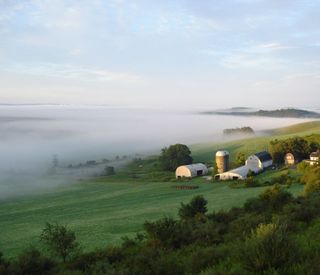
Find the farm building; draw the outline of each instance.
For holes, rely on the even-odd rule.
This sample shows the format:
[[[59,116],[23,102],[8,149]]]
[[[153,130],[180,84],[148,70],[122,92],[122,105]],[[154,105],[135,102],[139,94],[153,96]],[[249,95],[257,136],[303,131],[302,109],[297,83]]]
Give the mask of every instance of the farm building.
[[[315,152],[312,152],[310,155],[310,165],[314,165],[319,164],[320,160],[320,152],[319,150]]]
[[[256,167],[256,166],[263,170],[273,165],[273,161],[271,156],[268,152],[264,151],[263,151],[250,156],[248,158],[246,161],[246,166],[251,166]]]
[[[297,162],[297,158],[291,153],[287,153],[284,158],[285,165],[291,166],[289,165],[295,165]]]
[[[176,177],[177,179],[182,178],[190,178],[198,176],[203,176],[208,174],[208,169],[205,164],[199,163],[198,164],[194,164],[186,165],[181,166],[176,169]]]
[[[254,173],[258,173],[262,170],[258,167],[256,166],[249,166],[245,165],[229,171],[225,172],[226,173],[217,174],[215,177],[216,180],[242,180],[246,179],[249,172],[249,171],[253,171]]]
[[[224,150],[225,151],[217,151],[216,156],[216,163],[218,171],[218,173],[223,173],[229,170],[229,152]]]
[[[215,175],[215,179],[218,180],[241,180],[246,179],[249,172],[250,171],[255,172],[253,173],[258,173],[271,166],[272,166],[273,162],[271,155],[267,152],[264,151],[250,156],[248,158],[245,165],[229,171]]]

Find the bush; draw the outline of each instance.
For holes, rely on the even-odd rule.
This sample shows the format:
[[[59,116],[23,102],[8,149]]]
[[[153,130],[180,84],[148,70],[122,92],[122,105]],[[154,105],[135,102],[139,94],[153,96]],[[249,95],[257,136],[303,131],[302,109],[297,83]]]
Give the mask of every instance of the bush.
[[[181,203],[181,206],[179,210],[179,216],[182,220],[186,220],[194,218],[197,214],[202,214],[204,215],[207,211],[207,200],[205,200],[203,196],[199,195],[200,196],[195,196],[191,201],[190,203],[186,204]]]
[[[11,265],[11,268],[10,273],[16,274],[35,275],[50,274],[56,265],[51,259],[45,257],[37,250],[33,248],[31,248],[20,254],[17,261],[15,265]]]
[[[304,195],[308,196],[310,194],[314,192],[319,192],[320,190],[320,180],[315,180],[317,181],[311,181],[306,184],[304,188]]]
[[[173,219],[169,217],[165,217],[155,222],[145,222],[144,227],[149,239],[149,241],[151,241],[155,244],[159,244],[160,246],[167,247],[172,247],[176,248],[180,246],[179,230],[179,226],[178,222]]]
[[[295,263],[298,249],[294,242],[289,238],[285,226],[277,224],[272,223],[268,224],[260,224],[252,233],[250,237],[246,239],[245,243],[240,246],[238,257],[243,267],[248,271],[258,273],[260,274],[269,270],[272,271],[280,270],[284,266],[288,266],[292,263]]]
[[[277,211],[281,210],[284,205],[292,201],[293,199],[292,195],[288,192],[283,190],[279,185],[274,185],[273,187],[269,188],[267,188],[264,192],[260,194],[259,198],[263,201],[267,202],[269,208],[273,211]]]
[[[10,262],[5,259],[4,258],[2,253],[0,251],[0,274],[5,274],[3,275],[9,274],[8,267],[9,269],[10,263]]]

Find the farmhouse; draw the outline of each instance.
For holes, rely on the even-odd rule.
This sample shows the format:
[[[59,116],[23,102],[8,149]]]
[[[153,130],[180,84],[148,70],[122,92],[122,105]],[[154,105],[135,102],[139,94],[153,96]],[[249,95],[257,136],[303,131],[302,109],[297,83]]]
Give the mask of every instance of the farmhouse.
[[[201,163],[197,163],[197,164],[184,165],[177,168],[176,171],[176,177],[177,179],[182,178],[190,178],[198,176],[203,176],[208,174],[208,169],[205,165]]]
[[[291,166],[289,165],[295,165],[297,162],[298,161],[296,157],[291,153],[287,153],[284,158],[285,165]]]
[[[319,164],[320,158],[320,150],[315,151],[317,152],[312,152],[310,155],[310,165],[315,165]]]

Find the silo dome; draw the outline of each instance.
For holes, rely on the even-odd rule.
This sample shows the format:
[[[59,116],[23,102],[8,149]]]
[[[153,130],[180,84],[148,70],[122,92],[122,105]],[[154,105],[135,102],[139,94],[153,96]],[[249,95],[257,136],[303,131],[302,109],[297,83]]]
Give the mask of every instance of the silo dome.
[[[229,156],[229,152],[224,150],[220,150],[222,151],[217,151],[216,156],[216,157],[220,157]]]

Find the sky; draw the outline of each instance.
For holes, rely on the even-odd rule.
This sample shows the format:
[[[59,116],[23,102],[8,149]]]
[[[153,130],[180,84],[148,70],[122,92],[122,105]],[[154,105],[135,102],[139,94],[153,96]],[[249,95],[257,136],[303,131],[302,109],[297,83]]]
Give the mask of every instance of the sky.
[[[320,0],[314,0],[200,0],[85,0],[0,0],[0,103],[81,104],[99,104],[113,106],[191,107],[211,108],[240,106],[263,107],[303,107],[318,108],[320,99],[319,91],[320,83]]]

